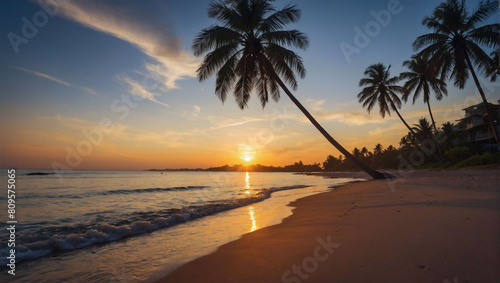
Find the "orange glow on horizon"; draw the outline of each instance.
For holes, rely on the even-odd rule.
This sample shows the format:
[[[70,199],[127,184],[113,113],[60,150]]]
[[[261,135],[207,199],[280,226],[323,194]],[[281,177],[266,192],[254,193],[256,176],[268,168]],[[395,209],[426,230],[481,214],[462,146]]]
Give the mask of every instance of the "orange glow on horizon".
[[[239,147],[240,155],[241,153],[240,158],[247,162],[247,163],[255,159],[256,152],[254,147],[249,145],[244,144],[240,144]]]

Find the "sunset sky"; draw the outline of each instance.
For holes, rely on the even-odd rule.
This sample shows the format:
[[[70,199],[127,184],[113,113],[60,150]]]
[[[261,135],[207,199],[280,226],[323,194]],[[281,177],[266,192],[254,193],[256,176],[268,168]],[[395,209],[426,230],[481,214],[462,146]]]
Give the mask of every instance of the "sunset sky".
[[[200,83],[196,77],[196,71],[202,59],[194,56],[191,50],[192,40],[200,30],[216,23],[207,16],[208,0],[92,1],[59,1],[61,6],[55,6],[56,1],[46,1],[45,9],[36,1],[2,0],[0,4],[0,48],[0,118],[2,122],[0,141],[0,168],[52,168],[54,164],[60,168],[138,170],[153,168],[197,168],[239,163],[283,166],[301,160],[305,163],[323,162],[327,155],[340,155],[306,119],[284,94],[278,103],[272,102],[262,109],[257,97],[251,97],[248,109],[240,110],[231,96],[223,105],[214,94],[214,78]],[[295,95],[328,131],[348,150],[365,146],[371,151],[376,143],[398,146],[399,139],[408,132],[396,115],[382,119],[375,108],[369,115],[356,98],[361,89],[358,84],[366,67],[378,61],[391,66],[391,75],[397,75],[405,69],[400,65],[413,54],[412,44],[416,37],[429,32],[421,23],[424,16],[429,15],[439,2],[432,0],[371,1],[318,1],[292,0],[303,11],[300,23],[288,27],[299,29],[310,37],[310,48],[299,52],[307,69],[306,78],[298,81],[299,87]],[[441,101],[431,100],[436,123],[454,122],[463,115],[463,108],[481,101],[471,78],[463,91],[449,84],[448,96]],[[413,105],[409,102],[400,111],[410,125],[428,115],[427,106],[420,102]],[[340,46],[355,46],[355,35],[368,27],[371,37],[355,52],[347,56]],[[483,86],[490,102],[498,103],[500,83],[491,83],[482,77]],[[388,10],[388,4],[394,13],[381,24],[376,24],[376,15],[382,10]],[[275,1],[275,7],[282,8],[289,1]],[[492,17],[487,23],[498,22],[498,17]],[[478,1],[467,1],[471,6]]]

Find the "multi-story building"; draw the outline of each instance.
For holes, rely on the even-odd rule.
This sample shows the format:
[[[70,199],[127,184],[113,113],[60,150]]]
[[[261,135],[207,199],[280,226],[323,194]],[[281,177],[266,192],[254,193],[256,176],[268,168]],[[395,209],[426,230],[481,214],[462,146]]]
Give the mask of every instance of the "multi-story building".
[[[471,143],[474,145],[483,147],[486,146],[496,144],[492,128],[490,126],[486,111],[484,107],[484,103],[479,103],[481,104],[473,105],[463,109],[465,112],[465,117],[456,121],[462,124],[460,128],[465,131],[463,143]],[[492,114],[494,122],[497,128],[499,124],[500,109],[498,104],[487,103],[489,108]]]

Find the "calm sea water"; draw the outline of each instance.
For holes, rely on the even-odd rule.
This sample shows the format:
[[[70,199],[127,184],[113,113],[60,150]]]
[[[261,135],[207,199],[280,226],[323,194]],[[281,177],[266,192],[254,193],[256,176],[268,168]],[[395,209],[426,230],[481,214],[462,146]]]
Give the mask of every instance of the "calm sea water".
[[[0,281],[37,282],[132,282],[149,281],[164,275],[180,265],[215,250],[219,246],[257,229],[276,224],[291,214],[291,207],[286,205],[295,199],[328,190],[332,186],[347,182],[354,179],[330,179],[286,173],[196,172],[99,171],[69,171],[59,175],[33,176],[25,175],[34,172],[52,172],[49,170],[16,170],[16,276],[8,275],[6,266],[10,248],[6,244],[10,234],[7,229],[1,229],[2,248],[0,252]],[[7,190],[0,196],[0,208],[5,224],[7,221]],[[7,185],[7,170],[3,168],[0,183]]]

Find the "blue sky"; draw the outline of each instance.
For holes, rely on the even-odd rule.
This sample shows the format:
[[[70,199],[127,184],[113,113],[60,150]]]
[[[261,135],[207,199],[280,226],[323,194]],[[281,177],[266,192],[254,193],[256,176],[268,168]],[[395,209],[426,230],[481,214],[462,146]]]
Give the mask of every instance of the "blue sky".
[[[241,111],[230,96],[223,106],[214,94],[214,78],[201,83],[194,77],[201,58],[194,57],[190,48],[193,39],[200,30],[216,23],[205,14],[210,1],[60,1],[61,6],[53,6],[57,1],[44,1],[58,13],[49,16],[38,2],[5,0],[0,2],[1,23],[0,110],[5,134],[0,139],[2,160],[0,167],[50,168],[56,163],[70,168],[103,169],[138,169],[176,167],[204,167],[245,162],[243,157],[251,156],[251,163],[283,165],[302,160],[306,163],[323,162],[328,154],[339,155],[290,102],[286,96],[262,110],[257,98],[251,99],[248,109]],[[375,109],[370,115],[357,102],[358,84],[366,67],[379,61],[391,66],[391,74],[396,75],[403,71],[401,64],[413,54],[411,44],[417,36],[429,32],[421,24],[423,17],[430,14],[438,2],[409,0],[393,1],[291,1],[303,11],[300,23],[289,26],[300,30],[309,36],[310,48],[298,52],[303,58],[307,71],[306,79],[300,80],[296,95],[338,141],[350,150],[356,146],[372,149],[376,143],[396,145],[406,130],[395,114],[383,120]],[[440,124],[460,118],[462,108],[479,102],[473,82],[469,81],[464,91],[449,85],[449,96],[441,101],[432,101],[435,119]],[[411,124],[427,114],[426,106],[421,103],[403,105],[401,113]],[[499,100],[498,85],[483,81],[492,102]],[[28,30],[30,39],[22,35],[26,20],[31,23],[38,21],[37,31]],[[355,40],[358,29],[369,35],[361,47]],[[357,47],[356,53],[346,56],[340,45]],[[23,43],[12,44],[12,33],[24,37]],[[99,125],[104,121],[110,122],[112,130],[104,131]],[[382,24],[373,15],[390,14],[390,19],[382,17]],[[275,6],[282,7],[290,1],[275,1]],[[492,17],[487,23],[498,22],[498,18]],[[93,140],[87,136],[98,131]]]

